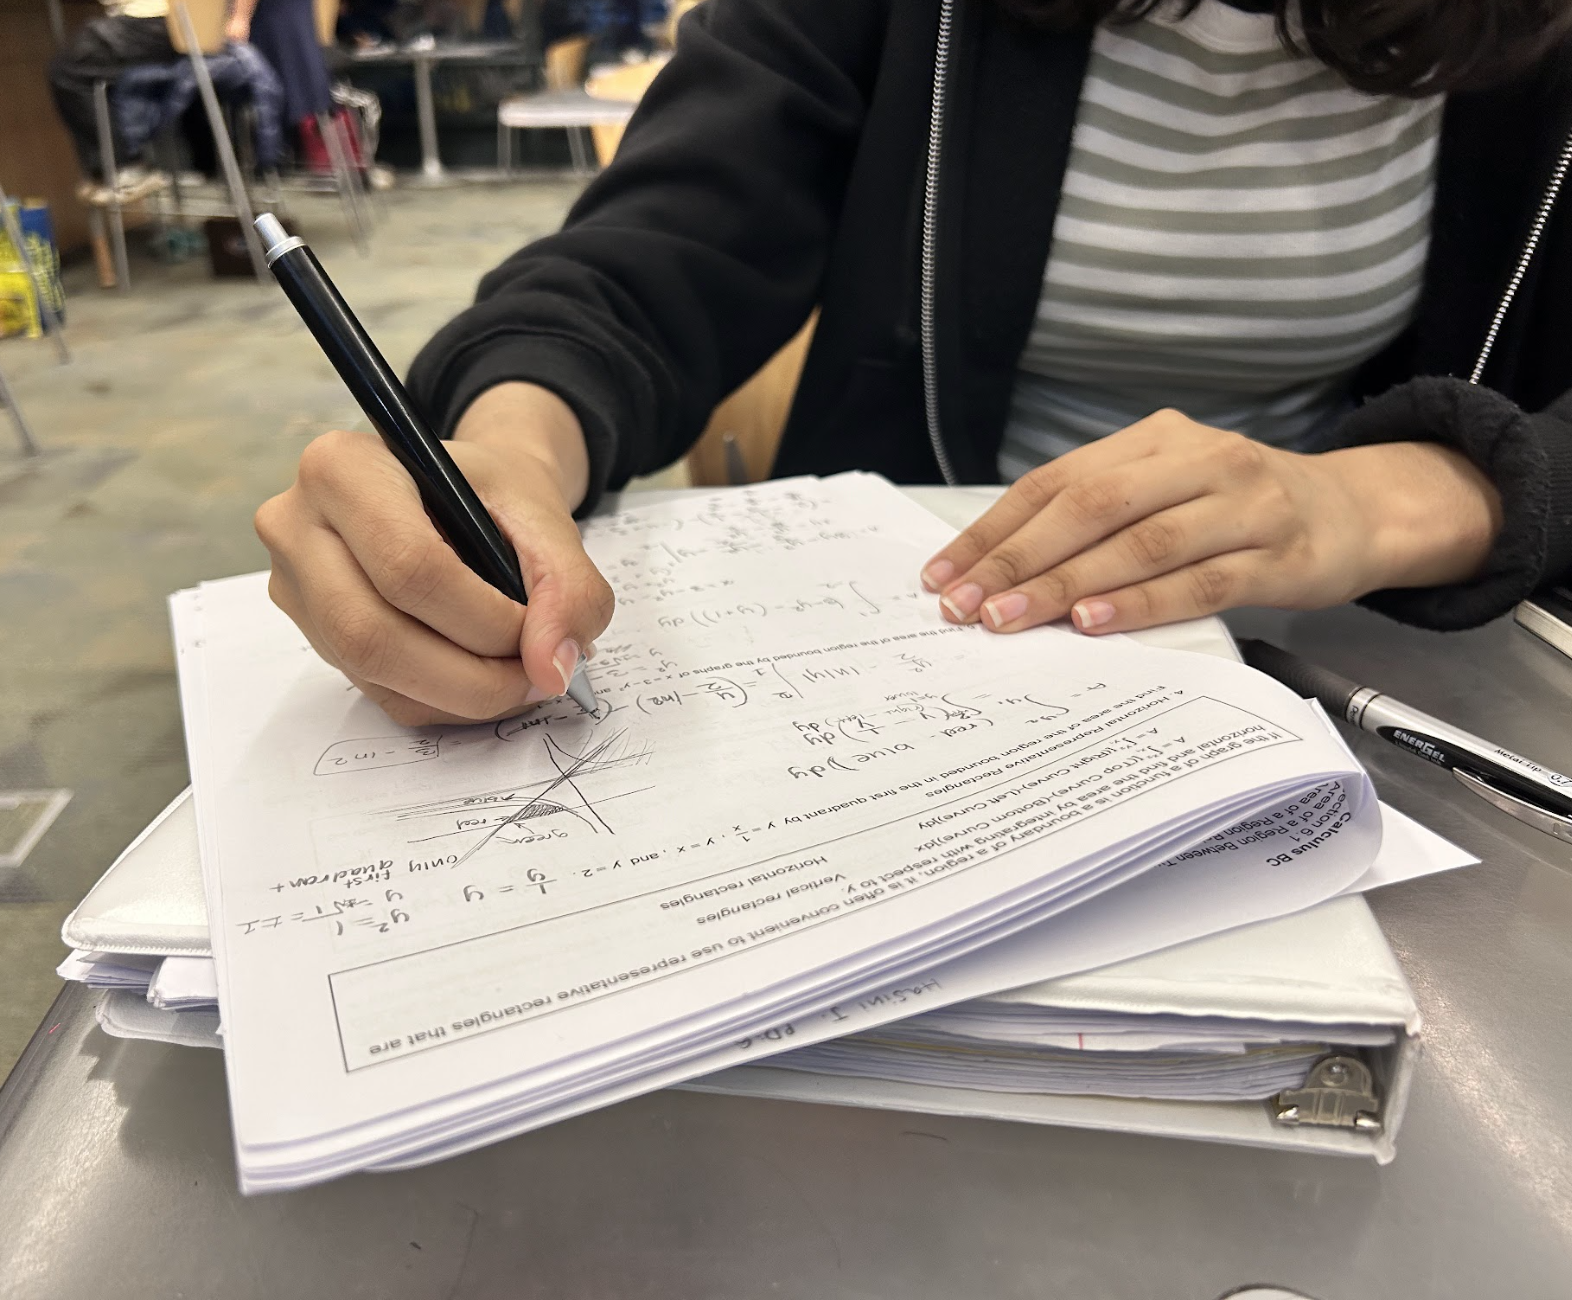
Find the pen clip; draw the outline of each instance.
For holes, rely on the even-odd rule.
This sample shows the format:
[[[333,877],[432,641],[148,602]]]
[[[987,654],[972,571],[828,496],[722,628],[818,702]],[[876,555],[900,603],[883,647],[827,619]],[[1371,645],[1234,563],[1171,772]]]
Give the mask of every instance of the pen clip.
[[[1572,843],[1572,819],[1549,811],[1503,790],[1480,777],[1455,767],[1452,774],[1463,786],[1514,818],[1563,841]]]

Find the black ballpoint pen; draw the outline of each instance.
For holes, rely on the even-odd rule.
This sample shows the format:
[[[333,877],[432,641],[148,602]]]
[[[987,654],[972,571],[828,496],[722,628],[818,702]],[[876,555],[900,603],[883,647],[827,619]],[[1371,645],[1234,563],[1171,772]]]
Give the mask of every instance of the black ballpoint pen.
[[[302,238],[290,236],[272,213],[263,213],[254,220],[268,264],[285,293],[379,435],[415,482],[427,510],[462,560],[481,577],[520,605],[528,603],[516,555],[440,440],[430,430],[403,387]],[[597,703],[580,659],[564,692],[587,713],[594,713]]]
[[[1572,779],[1441,721],[1369,687],[1363,687],[1327,669],[1305,661],[1264,641],[1243,639],[1237,644],[1246,663],[1283,683],[1301,695],[1318,700],[1328,712],[1448,770],[1466,788],[1513,817],[1562,840],[1572,843]]]

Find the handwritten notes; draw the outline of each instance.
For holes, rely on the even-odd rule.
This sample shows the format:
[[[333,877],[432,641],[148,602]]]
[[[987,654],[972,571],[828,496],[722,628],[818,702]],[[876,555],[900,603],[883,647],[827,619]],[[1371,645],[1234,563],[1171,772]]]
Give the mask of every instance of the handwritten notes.
[[[1241,666],[1053,630],[1006,638],[943,623],[914,574],[949,531],[877,478],[850,474],[696,497],[591,523],[585,542],[620,598],[592,672],[600,706],[593,718],[556,703],[495,725],[401,732],[311,654],[253,577],[208,584],[174,604],[242,1180],[247,1189],[288,1186],[468,1145],[725,1064],[743,1041],[751,1055],[801,1044],[797,1024],[832,1027],[849,1006],[860,1028],[907,1013],[888,989],[926,989],[946,962],[956,971],[923,996],[938,1005],[1043,976],[969,956],[1072,907],[1110,908],[1160,862],[1177,879],[1211,882],[1221,926],[1275,914],[1335,893],[1370,865],[1379,836],[1369,783],[1310,708]],[[1293,822],[1315,851],[1250,854],[1252,869],[1204,842],[1242,819],[1267,817],[1318,785],[1330,801]],[[1131,943],[1166,930],[1132,908]]]

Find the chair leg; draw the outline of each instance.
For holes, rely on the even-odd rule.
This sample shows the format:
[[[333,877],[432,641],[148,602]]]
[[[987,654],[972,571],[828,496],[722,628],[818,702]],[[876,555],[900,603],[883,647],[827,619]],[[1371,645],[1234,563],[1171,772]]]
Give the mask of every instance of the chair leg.
[[[170,179],[170,191],[176,220],[183,223],[185,218],[184,197],[184,188],[180,178],[181,158],[179,148],[175,138],[175,127],[172,125],[163,132],[160,142],[160,152]]]
[[[101,160],[104,170],[104,179],[109,191],[108,209],[115,268],[116,282],[122,292],[129,292],[130,284],[122,204],[120,198],[118,169],[114,153],[113,134],[109,108],[107,81],[97,81],[94,86],[95,113],[97,120]]]
[[[15,425],[23,454],[30,457],[40,455],[40,449],[5,379],[3,372],[0,372],[0,404],[8,408],[12,419]]]
[[[331,114],[317,114],[318,128],[328,155],[334,182],[357,248],[363,255],[367,250],[365,236],[348,175],[349,168],[344,149],[344,143]]]
[[[342,143],[347,175],[363,229],[369,234],[376,224],[371,204],[366,176],[368,165],[363,141],[360,136],[355,115],[350,109],[341,107],[332,116],[333,123],[337,126]],[[357,157],[361,160],[359,165],[356,161]]]
[[[229,125],[231,142],[236,142],[235,149],[242,176],[246,179],[249,195],[249,179],[255,176],[259,170],[254,148],[255,114],[248,105],[231,106],[225,121]]]
[[[108,217],[114,262],[116,286],[123,292],[127,292],[131,289],[123,207],[116,196],[108,210]]]
[[[270,278],[262,246],[253,225],[253,214],[248,193],[197,35],[184,0],[172,0],[172,8],[187,45],[187,54],[193,68],[209,125],[226,179],[237,218],[259,283],[266,285]]]
[[[584,137],[584,129],[580,127],[568,127],[568,133],[570,152],[574,172],[578,175],[588,175],[590,171],[587,146]]]
[[[117,282],[113,256],[110,248],[102,211],[95,207],[90,209],[88,214],[90,242],[100,288],[106,290],[114,288]]]

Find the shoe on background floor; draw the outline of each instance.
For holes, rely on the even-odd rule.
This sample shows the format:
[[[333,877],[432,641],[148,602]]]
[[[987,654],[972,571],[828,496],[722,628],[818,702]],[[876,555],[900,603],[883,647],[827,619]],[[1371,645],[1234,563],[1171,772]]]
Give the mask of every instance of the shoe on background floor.
[[[118,168],[116,188],[113,195],[108,184],[98,180],[83,180],[77,187],[77,197],[91,206],[106,206],[117,199],[121,204],[131,202],[168,187],[171,180],[166,173],[134,164]]]

